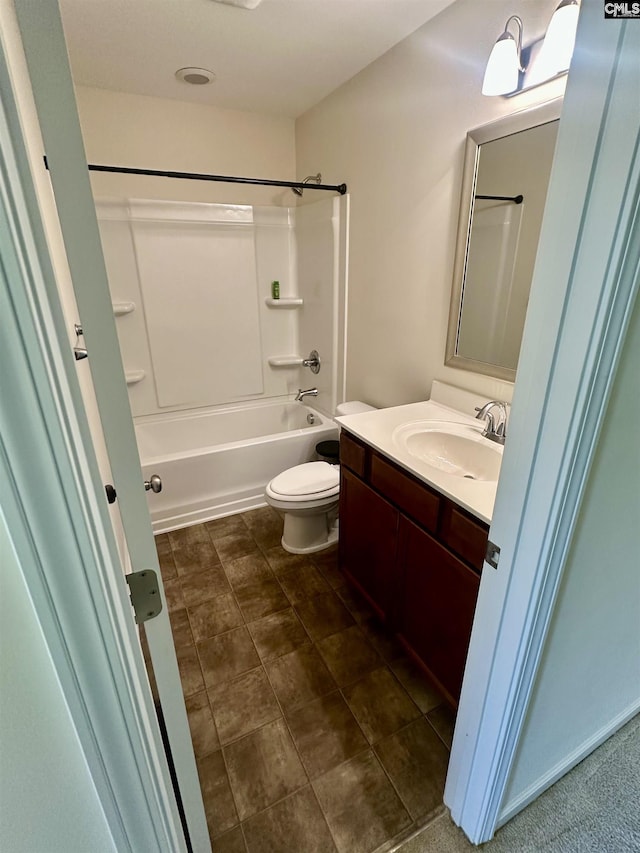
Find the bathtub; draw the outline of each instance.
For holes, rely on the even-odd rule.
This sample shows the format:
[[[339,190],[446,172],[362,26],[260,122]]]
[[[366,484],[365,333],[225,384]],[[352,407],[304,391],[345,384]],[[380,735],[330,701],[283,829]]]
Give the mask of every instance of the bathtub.
[[[329,418],[301,403],[287,402],[260,402],[195,413],[155,416],[137,419],[135,428],[144,479],[158,473],[164,486],[160,493],[148,492],[148,501],[154,532],[159,533],[265,505],[264,490],[267,483],[283,469],[315,459],[314,450],[317,442],[338,438],[338,426]]]

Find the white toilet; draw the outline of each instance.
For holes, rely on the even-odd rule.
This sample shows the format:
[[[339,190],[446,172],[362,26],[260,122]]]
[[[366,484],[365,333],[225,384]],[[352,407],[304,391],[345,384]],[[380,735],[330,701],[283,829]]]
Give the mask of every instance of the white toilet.
[[[286,551],[296,554],[313,553],[327,548],[338,541],[339,465],[333,465],[323,461],[306,463],[289,468],[271,480],[267,485],[265,495],[267,502],[284,516],[284,526],[281,544]],[[371,406],[358,401],[353,401],[337,405],[336,415],[347,415],[373,410]]]

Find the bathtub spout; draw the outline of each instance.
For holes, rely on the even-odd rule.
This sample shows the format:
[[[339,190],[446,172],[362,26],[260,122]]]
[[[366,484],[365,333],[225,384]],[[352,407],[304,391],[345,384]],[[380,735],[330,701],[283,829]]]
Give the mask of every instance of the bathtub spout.
[[[301,401],[302,403],[304,397],[307,396],[317,397],[318,393],[318,388],[312,388],[305,390],[299,389],[295,397],[295,401]]]

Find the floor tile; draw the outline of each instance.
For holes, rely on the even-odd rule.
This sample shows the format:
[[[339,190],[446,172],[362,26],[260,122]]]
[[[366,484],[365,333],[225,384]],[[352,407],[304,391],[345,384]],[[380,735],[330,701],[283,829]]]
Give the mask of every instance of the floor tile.
[[[420,710],[386,666],[368,674],[361,680],[344,689],[344,697],[370,742],[374,743],[391,734],[420,716]]]
[[[427,719],[435,730],[448,749],[451,749],[456,719],[456,713],[446,704],[444,703],[427,713]]]
[[[249,531],[246,528],[245,531],[234,533],[215,540],[215,546],[220,559],[224,564],[249,554],[258,552],[258,546],[255,540]]]
[[[405,657],[406,653],[404,648],[397,637],[385,626],[377,616],[373,616],[369,618],[359,622],[360,627],[366,637],[387,663]]]
[[[195,606],[189,607],[188,615],[195,641],[200,641],[217,635],[243,624],[243,618],[232,593],[227,593]]]
[[[221,747],[208,699],[207,693],[203,692],[187,697],[185,702],[193,747],[196,757],[202,757]]]
[[[338,548],[335,546],[332,548],[310,555],[313,563],[318,567],[325,578],[332,588],[337,588],[341,586],[345,583],[345,575],[339,570],[338,555]]]
[[[209,601],[220,595],[230,592],[230,587],[221,564],[187,575],[181,576],[180,582],[182,587],[184,601],[187,607],[197,606],[205,601]]]
[[[312,779],[324,773],[368,747],[368,743],[354,717],[340,693],[337,691],[307,704],[288,715],[287,720],[291,733],[308,775]]]
[[[236,559],[225,562],[225,571],[231,585],[234,590],[241,588],[255,582],[274,578],[271,568],[260,552],[256,552],[242,556]]]
[[[312,784],[328,823],[338,850],[342,853],[369,853],[410,825],[411,819],[375,756],[370,750],[342,764],[315,780]]]
[[[443,698],[440,692],[429,680],[416,663],[406,656],[390,663],[390,667],[400,682],[420,709],[423,714],[443,704]]]
[[[168,579],[176,577],[177,573],[168,533],[155,535],[155,544],[162,577],[165,582]]]
[[[372,608],[360,593],[350,583],[346,583],[336,589],[336,592],[349,611],[357,622],[361,622],[366,620],[372,618],[373,614]]]
[[[252,640],[246,627],[240,627],[215,637],[198,643],[197,648],[202,667],[205,682],[208,687],[215,687],[240,675],[249,670],[259,666],[260,661]]]
[[[232,794],[230,785],[221,750],[218,750],[197,761],[197,765],[208,826],[210,835],[215,838],[230,829],[238,823],[238,817]]]
[[[248,622],[253,621],[269,614],[288,608],[290,603],[276,578],[272,576],[268,579],[255,582],[239,588],[235,592],[238,603],[244,618]]]
[[[259,667],[233,680],[209,689],[208,692],[220,741],[224,744],[254,731],[261,726],[282,716],[282,712],[263,669]]]
[[[329,670],[334,677],[339,686],[343,687],[358,680],[371,671],[380,667],[383,661],[375,650],[368,642],[358,627],[354,625],[318,642],[317,646]]]
[[[314,646],[307,645],[271,662],[265,664],[268,676],[285,713],[335,690],[336,684]]]
[[[243,833],[241,828],[238,826],[222,835],[218,837],[215,841],[214,853],[246,853],[247,849],[245,843]]]
[[[336,853],[336,849],[327,825],[311,787],[306,787],[249,820],[243,825],[249,853]]]
[[[288,653],[305,644],[309,643],[310,639],[292,608],[288,608],[250,623],[248,627],[260,656],[263,661],[271,660]]]
[[[174,644],[176,651],[184,646],[193,646],[194,640],[186,608],[170,611],[169,616]]]
[[[353,618],[334,592],[329,592],[304,601],[297,605],[296,610],[312,639],[316,641],[342,630],[348,627],[354,623]]]
[[[177,574],[181,576],[204,570],[218,564],[220,560],[212,541],[204,525],[196,525],[191,527],[169,532],[168,536],[170,541]]]
[[[282,573],[287,572],[295,568],[301,568],[309,565],[313,565],[309,557],[303,554],[293,554],[284,550],[280,544],[274,547],[264,550],[264,555],[275,574],[279,577]]]
[[[284,721],[277,720],[264,726],[255,732],[234,742],[223,748],[231,785],[241,821],[259,812],[305,785],[307,778]]]
[[[420,717],[406,727],[378,743],[375,748],[375,752],[398,792],[405,806],[414,820],[422,819],[442,806],[445,782],[449,758],[449,752],[424,717]]]
[[[327,567],[333,568],[338,566],[339,552],[338,544],[333,546],[311,554],[310,557],[314,563],[323,569]]]
[[[283,518],[271,507],[268,506],[246,512],[242,515],[246,524],[259,546],[263,549],[269,549],[279,544],[281,540],[283,529]]]
[[[214,543],[218,540],[231,535],[241,535],[247,533],[247,528],[242,514],[237,514],[213,520],[205,523],[205,527],[210,537]]]
[[[168,611],[180,609],[185,607],[182,589],[180,582],[177,577],[164,580],[163,584]]]
[[[199,659],[195,645],[191,644],[176,648],[176,655],[182,686],[184,696],[187,697],[200,692],[204,691],[204,681]]]
[[[311,562],[308,562],[279,574],[278,578],[284,590],[292,604],[297,605],[310,598],[330,592],[330,587],[319,571]]]

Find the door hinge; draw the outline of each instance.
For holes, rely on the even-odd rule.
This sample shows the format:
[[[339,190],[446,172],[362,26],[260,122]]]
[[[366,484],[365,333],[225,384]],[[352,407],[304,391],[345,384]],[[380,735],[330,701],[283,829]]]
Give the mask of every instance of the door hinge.
[[[495,569],[497,569],[499,560],[500,552],[500,548],[496,545],[490,541],[488,541],[485,556],[485,561]]]
[[[162,603],[157,576],[154,570],[147,569],[125,575],[130,591],[130,598],[135,614],[135,623],[140,624],[158,615],[162,609]]]

